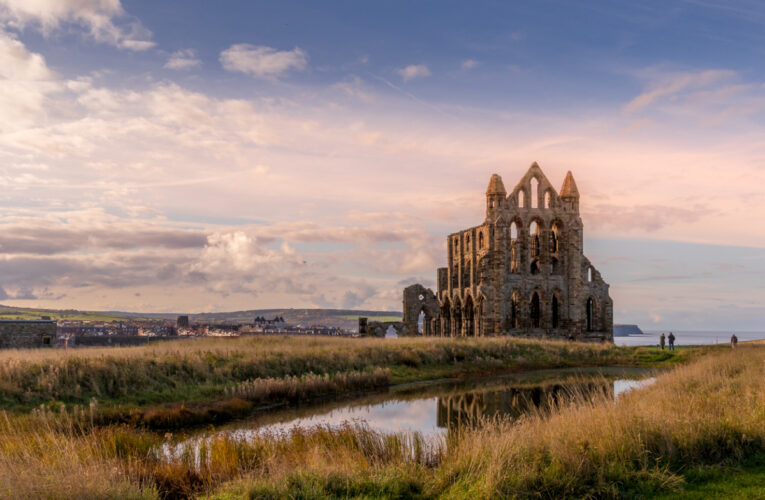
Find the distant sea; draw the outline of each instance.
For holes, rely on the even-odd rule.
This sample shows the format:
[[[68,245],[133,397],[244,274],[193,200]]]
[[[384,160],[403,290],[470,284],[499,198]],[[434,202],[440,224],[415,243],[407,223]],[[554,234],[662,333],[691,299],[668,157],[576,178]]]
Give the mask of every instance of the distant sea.
[[[695,331],[665,330],[663,332],[667,335],[672,331],[676,337],[675,346],[688,345],[702,345],[729,344],[731,336],[734,332],[740,341],[755,340],[765,339],[765,332],[743,332],[721,331]],[[642,334],[632,335],[621,337],[614,336],[614,343],[617,345],[628,346],[659,345],[659,337],[662,331],[646,331]]]

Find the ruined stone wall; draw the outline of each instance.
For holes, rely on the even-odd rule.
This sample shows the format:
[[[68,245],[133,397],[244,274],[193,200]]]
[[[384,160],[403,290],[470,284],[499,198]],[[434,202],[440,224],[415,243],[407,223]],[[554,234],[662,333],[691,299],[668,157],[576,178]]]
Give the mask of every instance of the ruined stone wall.
[[[567,176],[559,194],[535,162],[508,195],[499,175],[492,176],[487,192],[486,219],[481,225],[449,235],[447,239],[447,267],[437,270],[439,315],[431,324],[433,334],[448,336],[468,336],[502,334],[585,340],[612,340],[613,307],[606,284],[599,273],[583,255],[583,227],[579,212],[579,194],[571,172]]]
[[[414,284],[404,289],[403,298],[403,321],[406,335],[431,335],[435,333],[434,321],[439,317],[439,303],[433,291],[418,284]],[[422,328],[418,327],[421,313],[423,317]]]
[[[0,320],[0,348],[30,348],[54,346],[56,339],[56,334],[57,326],[55,321],[45,320]]]
[[[384,337],[391,326],[397,335],[398,336],[411,336],[417,334],[416,329],[413,333],[408,326],[403,322],[396,322],[368,321],[368,318],[360,317],[359,320],[359,328],[358,332],[361,337]]]

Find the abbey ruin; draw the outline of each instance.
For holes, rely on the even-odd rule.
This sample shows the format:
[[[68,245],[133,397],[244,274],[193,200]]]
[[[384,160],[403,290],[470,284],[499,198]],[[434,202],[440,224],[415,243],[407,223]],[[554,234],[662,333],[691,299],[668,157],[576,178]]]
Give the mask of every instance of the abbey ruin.
[[[407,335],[466,336],[509,335],[594,341],[613,341],[613,307],[608,285],[583,253],[583,227],[579,212],[579,193],[572,174],[568,171],[559,194],[535,162],[508,195],[500,175],[492,174],[486,194],[486,220],[480,225],[447,236],[448,267],[437,269],[437,293],[418,284],[404,289],[404,317],[396,329]]]

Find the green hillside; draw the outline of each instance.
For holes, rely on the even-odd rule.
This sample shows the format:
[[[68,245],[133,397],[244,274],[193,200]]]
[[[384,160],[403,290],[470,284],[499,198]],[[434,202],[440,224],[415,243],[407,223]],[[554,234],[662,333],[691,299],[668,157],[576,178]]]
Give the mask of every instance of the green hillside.
[[[0,305],[0,320],[16,319],[29,320],[41,319],[43,317],[49,317],[54,320],[73,320],[103,322],[109,322],[126,321],[130,319],[130,316],[126,314],[117,314],[105,312],[93,312],[73,310],[63,310],[45,309],[23,308]]]
[[[332,309],[304,309],[283,308],[279,309],[260,309],[226,312],[188,314],[192,323],[207,323],[212,324],[233,323],[244,324],[253,322],[255,317],[264,317],[269,320],[275,317],[283,317],[288,324],[308,326],[319,325],[349,329],[357,329],[359,317],[366,317],[378,321],[401,321],[401,313],[388,311]],[[24,308],[0,305],[0,319],[16,319],[33,320],[46,316],[56,320],[72,320],[104,322],[128,321],[132,319],[164,319],[174,321],[178,316],[186,313],[144,313],[113,311],[89,311]]]

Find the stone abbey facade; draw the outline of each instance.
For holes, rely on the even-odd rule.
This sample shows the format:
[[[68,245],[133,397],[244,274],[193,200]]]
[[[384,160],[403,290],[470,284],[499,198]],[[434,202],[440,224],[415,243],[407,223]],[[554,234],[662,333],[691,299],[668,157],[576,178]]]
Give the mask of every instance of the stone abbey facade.
[[[511,335],[596,341],[613,341],[613,307],[608,285],[583,253],[583,227],[579,212],[579,193],[572,174],[568,172],[560,192],[556,191],[535,162],[508,194],[499,175],[492,175],[486,194],[486,220],[480,225],[449,235],[447,239],[448,267],[437,269],[437,293],[416,284],[404,290],[404,315],[401,327],[402,333],[447,336]],[[417,323],[422,313],[424,318],[421,332]]]

